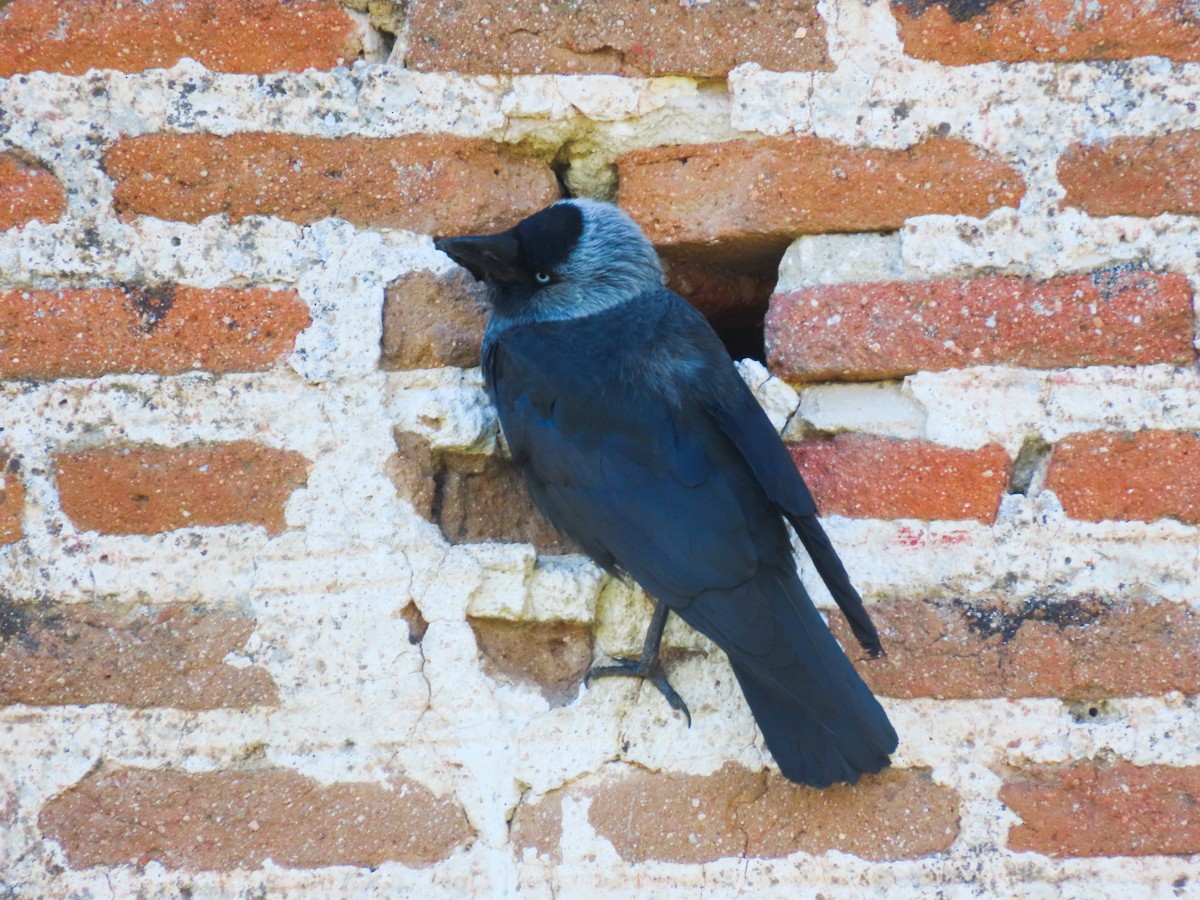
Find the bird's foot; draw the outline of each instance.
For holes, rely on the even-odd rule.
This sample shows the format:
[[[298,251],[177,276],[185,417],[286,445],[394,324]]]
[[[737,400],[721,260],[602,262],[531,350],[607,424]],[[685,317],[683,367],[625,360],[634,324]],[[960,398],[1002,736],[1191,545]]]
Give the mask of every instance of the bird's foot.
[[[690,729],[692,722],[690,712],[685,702],[670,684],[660,662],[657,657],[650,661],[642,659],[618,659],[609,665],[593,666],[584,677],[585,686],[596,678],[615,676],[626,677],[638,677],[647,681],[661,693],[671,708],[684,714]]]

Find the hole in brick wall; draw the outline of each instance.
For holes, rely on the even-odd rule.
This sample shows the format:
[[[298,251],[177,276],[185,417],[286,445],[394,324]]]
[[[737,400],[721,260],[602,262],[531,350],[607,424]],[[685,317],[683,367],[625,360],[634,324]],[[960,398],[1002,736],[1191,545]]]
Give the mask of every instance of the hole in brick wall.
[[[396,42],[396,35],[382,29],[374,28],[379,45],[379,53],[385,61],[389,59]]]
[[[1025,439],[1014,462],[1012,476],[1008,493],[1029,496],[1033,496],[1039,492],[1043,483],[1051,449],[1049,445],[1039,436],[1032,436]]]
[[[778,267],[785,248],[756,249],[745,254],[735,249],[717,247],[702,254],[680,254],[669,250],[661,253],[666,271],[668,288],[683,296],[705,315],[734,359],[750,358],[765,363],[764,322],[770,298],[777,281]]]
[[[1120,711],[1108,700],[1092,700],[1090,701],[1068,701],[1064,704],[1068,713],[1074,722],[1082,724],[1107,724],[1118,721],[1122,718]]]
[[[566,159],[560,150],[560,154],[550,163],[550,167],[554,174],[557,181],[561,198],[569,198],[574,196],[568,185],[568,174],[571,167],[570,161]]]
[[[399,613],[400,617],[404,619],[409,628],[409,644],[420,644],[429,625],[422,615],[420,611],[413,602],[409,602]]]

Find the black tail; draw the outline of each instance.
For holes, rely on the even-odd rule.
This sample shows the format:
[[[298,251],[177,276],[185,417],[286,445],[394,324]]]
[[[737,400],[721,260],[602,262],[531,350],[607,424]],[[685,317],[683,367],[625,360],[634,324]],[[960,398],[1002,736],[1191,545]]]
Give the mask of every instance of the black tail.
[[[746,627],[710,629],[717,622],[705,621],[703,602],[678,611],[691,625],[714,639],[725,650],[765,740],[782,773],[792,781],[822,788],[836,782],[856,782],[862,773],[875,773],[888,766],[899,739],[885,712],[835,640],[795,573],[767,566],[753,579],[725,595],[725,602],[733,601]]]
[[[832,596],[846,618],[855,637],[874,659],[884,654],[877,631],[865,609],[860,596],[851,583],[848,574],[819,521],[815,515],[795,515],[788,513],[788,518]]]

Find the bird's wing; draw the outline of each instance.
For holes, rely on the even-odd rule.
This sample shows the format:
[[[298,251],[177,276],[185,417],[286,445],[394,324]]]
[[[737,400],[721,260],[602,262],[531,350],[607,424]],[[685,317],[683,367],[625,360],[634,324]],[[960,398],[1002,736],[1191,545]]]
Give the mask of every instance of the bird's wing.
[[[791,457],[762,408],[742,380],[735,375],[732,379],[726,374],[719,389],[709,394],[708,410],[721,430],[738,449],[767,495],[787,517],[860,644],[874,657],[883,652],[879,636],[840,559],[817,518],[816,504]]]
[[[731,588],[754,576],[759,554],[756,530],[738,490],[761,493],[731,445],[714,427],[686,419],[662,392],[623,381],[614,370],[614,355],[589,352],[599,344],[585,333],[588,325],[574,323],[564,329],[527,328],[510,332],[489,346],[484,366],[510,450],[524,474],[534,500],[549,521],[602,566],[624,572],[665,603],[677,609],[701,592]],[[741,483],[731,483],[730,469],[742,473]]]

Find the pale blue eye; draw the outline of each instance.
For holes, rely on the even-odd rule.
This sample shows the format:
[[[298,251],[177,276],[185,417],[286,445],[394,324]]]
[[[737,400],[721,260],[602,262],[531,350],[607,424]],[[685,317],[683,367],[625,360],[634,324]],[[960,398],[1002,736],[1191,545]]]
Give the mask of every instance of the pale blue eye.
[[[551,275],[543,272],[535,273],[535,280],[540,284],[546,284],[550,283],[551,279]]]

